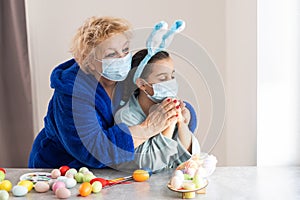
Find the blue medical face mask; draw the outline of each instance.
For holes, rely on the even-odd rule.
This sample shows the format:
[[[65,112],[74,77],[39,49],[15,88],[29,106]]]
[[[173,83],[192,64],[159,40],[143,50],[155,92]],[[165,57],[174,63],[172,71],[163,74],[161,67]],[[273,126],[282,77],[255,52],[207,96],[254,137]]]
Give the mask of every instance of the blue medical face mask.
[[[173,98],[177,96],[178,90],[178,84],[175,78],[170,80],[153,84],[152,83],[152,87],[148,82],[147,84],[151,86],[153,89],[154,93],[152,96],[150,95],[145,91],[144,91],[149,99],[156,103],[158,103],[162,102],[165,98],[169,97]]]
[[[127,76],[131,68],[132,53],[128,53],[125,57],[119,58],[107,59],[103,59],[101,60],[102,64],[102,73],[98,73],[102,76],[110,80],[115,81],[124,81]]]

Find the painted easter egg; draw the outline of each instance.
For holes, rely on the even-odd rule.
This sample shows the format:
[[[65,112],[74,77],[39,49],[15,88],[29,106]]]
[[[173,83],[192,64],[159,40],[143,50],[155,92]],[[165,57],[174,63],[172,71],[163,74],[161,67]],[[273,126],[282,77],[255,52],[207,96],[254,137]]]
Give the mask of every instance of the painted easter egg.
[[[6,174],[6,170],[4,168],[0,168],[0,172],[1,171],[5,174]]]
[[[70,169],[66,172],[65,176],[69,178],[73,178],[74,176],[77,172],[77,170],[73,168]]]
[[[8,180],[2,180],[4,181],[0,182],[0,190],[6,190],[7,192],[11,191],[12,187],[12,183]]]
[[[0,171],[0,182],[4,180],[5,178],[5,173],[2,171]]]
[[[183,179],[182,179],[178,176],[174,176],[173,178],[172,176],[171,182],[171,186],[175,189],[180,189],[181,188],[183,183]]]
[[[9,198],[9,193],[5,190],[0,190],[0,200],[8,200]]]
[[[12,190],[12,194],[17,197],[21,197],[26,195],[28,192],[27,187],[21,185],[18,185],[14,186]]]
[[[142,170],[138,169],[140,170],[135,170],[133,173],[133,179],[138,182],[142,182],[148,180],[150,176],[149,175],[148,171]]]
[[[96,181],[92,183],[92,192],[95,193],[99,193],[102,189],[102,185],[100,181]]]
[[[183,181],[184,179],[184,175],[182,171],[180,170],[175,170],[173,176],[176,176],[182,179]]]
[[[92,186],[89,182],[85,182],[81,184],[79,188],[79,194],[84,197],[90,195],[92,191]]]
[[[71,193],[69,189],[62,187],[60,188],[58,188],[55,193],[56,197],[59,199],[65,199],[70,197],[71,195]]]
[[[83,182],[89,182],[93,179],[97,177],[96,176],[92,174],[91,174],[87,173],[89,174],[84,174],[83,177]]]
[[[74,179],[72,178],[68,178],[63,182],[65,182],[66,188],[70,189],[71,188],[75,187],[77,183],[78,182]]]
[[[61,173],[61,176],[64,176],[65,174],[70,168],[69,166],[61,166],[59,169]]]
[[[58,178],[57,176],[57,181],[65,182],[67,178],[68,177],[63,176],[59,176]]]
[[[46,182],[42,181],[38,181],[35,185],[34,188],[36,192],[43,193],[49,191],[50,187],[50,185]]]
[[[79,172],[75,174],[74,177],[74,178],[77,182],[78,183],[82,183],[83,181],[83,177],[84,175],[80,172]]]
[[[91,184],[92,184],[96,181],[97,181],[101,182],[102,186],[103,187],[107,186],[109,183],[106,179],[100,178],[95,178],[91,180],[90,183]]]
[[[53,169],[51,172],[51,176],[54,180],[55,179],[60,176],[61,176],[61,171],[58,169]]]
[[[81,167],[79,170],[79,172],[83,174],[89,171],[90,170],[86,167]]]
[[[27,180],[21,180],[20,183],[19,181],[17,185],[23,186],[27,188],[28,192],[30,192],[31,191],[33,187],[33,183],[31,181]]]
[[[52,189],[55,193],[57,189],[62,187],[66,187],[64,182],[60,181],[56,181],[52,186]]]

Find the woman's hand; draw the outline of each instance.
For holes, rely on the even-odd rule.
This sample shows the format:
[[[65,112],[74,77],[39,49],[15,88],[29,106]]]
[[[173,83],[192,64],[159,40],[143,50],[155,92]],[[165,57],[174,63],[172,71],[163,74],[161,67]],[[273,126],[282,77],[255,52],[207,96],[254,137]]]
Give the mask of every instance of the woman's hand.
[[[155,135],[161,132],[171,125],[176,124],[177,120],[177,109],[176,111],[177,100],[173,100],[170,98],[168,98],[159,104],[156,104],[150,108],[149,113],[149,114],[144,122],[150,129],[154,136]]]
[[[156,135],[164,130],[171,125],[176,123],[178,121],[177,117],[176,104],[178,104],[177,100],[173,102],[171,98],[168,98],[159,104],[156,104],[150,108],[149,113],[149,114],[145,120],[145,121],[138,125],[130,127],[129,128],[131,132],[134,142],[134,146],[136,147],[138,146],[148,139]]]

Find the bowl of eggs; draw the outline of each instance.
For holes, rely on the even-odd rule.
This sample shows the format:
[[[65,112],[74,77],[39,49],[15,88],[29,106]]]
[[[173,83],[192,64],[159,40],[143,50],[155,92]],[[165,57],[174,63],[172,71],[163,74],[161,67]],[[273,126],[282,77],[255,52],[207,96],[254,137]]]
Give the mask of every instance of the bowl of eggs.
[[[215,157],[211,155],[205,154],[195,154],[188,160],[177,167],[167,185],[170,190],[177,192],[182,193],[182,198],[185,199],[195,198],[196,193],[206,193],[206,188],[208,184],[208,177],[215,171],[217,161]]]

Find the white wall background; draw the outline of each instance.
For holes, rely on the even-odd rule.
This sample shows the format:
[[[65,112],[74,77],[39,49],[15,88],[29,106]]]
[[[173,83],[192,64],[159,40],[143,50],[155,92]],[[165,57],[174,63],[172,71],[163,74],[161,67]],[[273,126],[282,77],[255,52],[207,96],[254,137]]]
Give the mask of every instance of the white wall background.
[[[299,105],[300,95],[300,62],[299,58],[300,52],[300,0],[265,0],[258,3],[258,18],[259,22],[258,27],[258,123],[258,165],[262,166],[267,165],[300,165],[300,158],[299,154],[300,148],[300,109]]]
[[[128,1],[78,0],[26,0],[29,42],[33,82],[34,100],[35,126],[36,134],[43,126],[43,118],[46,113],[48,102],[52,94],[50,87],[49,78],[52,69],[58,64],[71,57],[68,51],[71,39],[77,29],[88,16],[115,16],[127,18],[134,27],[150,27],[157,21],[164,20],[170,23],[179,18],[185,20],[187,24],[184,34],[192,38],[204,47],[218,67],[225,84],[227,103],[227,119],[220,139],[212,152],[218,157],[219,165],[256,165],[256,24],[256,1],[250,0],[213,0],[201,1],[193,0],[184,2],[179,0],[167,1],[154,0],[150,1],[144,1],[132,0]],[[199,122],[199,132],[204,131],[207,127],[204,119]]]

